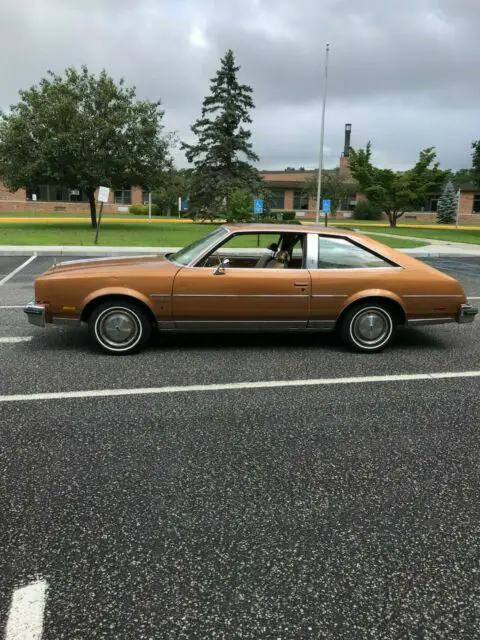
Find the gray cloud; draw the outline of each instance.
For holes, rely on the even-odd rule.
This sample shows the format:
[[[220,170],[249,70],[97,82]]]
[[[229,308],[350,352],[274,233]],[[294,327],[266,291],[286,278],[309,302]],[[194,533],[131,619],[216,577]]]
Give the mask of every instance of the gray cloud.
[[[282,168],[287,165],[317,166],[325,42],[331,42],[331,56],[325,149],[327,166],[335,166],[342,148],[344,122],[352,122],[354,147],[373,140],[375,161],[382,165],[403,168],[413,164],[421,147],[436,146],[443,166],[459,167],[469,165],[471,140],[479,137],[476,109],[480,97],[478,20],[480,16],[479,0],[278,0],[82,0],[3,0],[0,6],[0,54],[3,61],[0,104],[6,107],[17,99],[18,90],[38,82],[49,68],[61,73],[66,66],[86,63],[92,71],[106,68],[111,75],[137,87],[138,95],[152,99],[161,98],[166,110],[166,124],[188,140],[190,123],[200,114],[201,101],[218,66],[219,57],[231,46],[241,67],[241,80],[253,86],[257,108],[254,115],[254,141],[263,168]]]

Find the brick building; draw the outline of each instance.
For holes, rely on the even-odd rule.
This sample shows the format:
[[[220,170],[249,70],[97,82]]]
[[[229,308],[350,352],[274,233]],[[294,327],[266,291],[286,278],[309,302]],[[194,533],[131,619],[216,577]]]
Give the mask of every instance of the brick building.
[[[269,171],[264,171],[260,173],[273,194],[271,204],[272,210],[295,210],[301,217],[314,218],[316,211],[316,200],[315,196],[305,197],[304,192],[305,182],[316,176],[317,170],[301,170]],[[459,224],[480,224],[480,190],[471,184],[455,185],[460,192],[459,211]],[[400,220],[405,221],[415,219],[426,223],[436,221],[437,196],[426,202],[424,207],[419,211],[406,213]],[[346,124],[345,129],[345,140],[344,149],[341,155],[339,165],[340,174],[344,176],[346,181],[351,180],[348,163],[348,157],[350,146],[351,124]],[[351,217],[356,203],[362,199],[362,194],[358,193],[354,199],[346,199],[340,203],[339,209],[336,213],[336,218]]]
[[[39,212],[59,212],[72,213],[89,211],[88,199],[81,189],[71,189],[49,185],[40,185],[32,188],[22,189],[12,193],[6,189],[0,179],[0,211]],[[261,175],[272,193],[271,208],[275,210],[295,210],[299,217],[311,218],[315,216],[316,208],[316,197],[305,195],[305,182],[316,176],[317,170],[262,171]],[[473,185],[457,185],[460,191],[459,218],[460,224],[480,224],[480,191]],[[110,192],[110,202],[103,207],[106,213],[126,212],[130,204],[140,204],[146,201],[146,194],[141,187],[134,186]],[[435,221],[438,196],[427,202],[421,211],[406,213],[402,220],[415,219],[427,222]],[[351,181],[348,163],[350,145],[351,125],[347,124],[345,128],[344,149],[339,162],[339,171],[346,181]],[[337,217],[351,217],[356,204],[363,196],[358,193],[354,198],[346,198],[340,203],[339,210],[335,213]]]
[[[39,212],[63,212],[68,213],[89,212],[88,198],[81,189],[71,189],[49,185],[40,185],[34,188],[20,189],[12,193],[6,189],[0,180],[0,211]],[[143,193],[141,187],[131,187],[120,190],[111,191],[109,203],[104,204],[104,211],[108,213],[127,211],[130,204],[143,203]]]

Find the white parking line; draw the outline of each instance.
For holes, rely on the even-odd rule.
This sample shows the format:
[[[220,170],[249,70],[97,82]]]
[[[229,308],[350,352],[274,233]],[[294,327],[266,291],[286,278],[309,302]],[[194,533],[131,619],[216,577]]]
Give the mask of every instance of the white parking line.
[[[0,310],[20,309],[24,309],[24,305],[0,305]]]
[[[32,341],[33,337],[34,336],[25,336],[23,337],[0,337],[0,344],[13,344]]]
[[[36,253],[31,256],[24,262],[18,267],[8,274],[3,278],[0,281],[0,286],[1,286],[7,282],[34,260],[37,256],[37,254]]]
[[[202,385],[168,386],[162,387],[119,389],[107,389],[61,392],[54,392],[8,395],[0,395],[0,402],[32,401],[71,399],[81,399],[97,397],[110,397],[144,395],[154,395],[180,393],[205,392],[234,390],[279,388],[286,387],[298,387],[357,384],[366,383],[400,382],[480,377],[480,370],[478,371],[447,372],[416,374],[408,374],[339,378],[269,381],[245,382]]]
[[[6,627],[5,640],[41,640],[43,629],[43,622],[47,588],[47,584],[45,580],[40,580],[18,589],[13,593],[12,600]]]

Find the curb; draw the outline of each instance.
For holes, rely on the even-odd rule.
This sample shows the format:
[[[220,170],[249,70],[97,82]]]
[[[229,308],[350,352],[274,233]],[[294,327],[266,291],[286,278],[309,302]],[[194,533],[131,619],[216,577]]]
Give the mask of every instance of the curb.
[[[154,255],[177,251],[183,247],[125,247],[83,246],[14,246],[4,245],[0,247],[0,256],[31,256],[31,255],[56,257],[65,256],[80,256],[90,257],[110,255],[113,256],[136,255],[142,255],[149,254]]]
[[[55,257],[69,256],[102,257],[108,255],[112,257],[130,255],[155,255],[178,251],[183,247],[116,247],[94,246],[45,246],[11,245],[0,245],[0,256],[4,257],[21,256],[27,257],[33,255]],[[414,248],[396,249],[415,258],[480,258],[480,244],[478,250],[465,250],[457,249],[453,251],[438,251],[438,245],[432,245],[430,249],[424,248],[418,249]]]

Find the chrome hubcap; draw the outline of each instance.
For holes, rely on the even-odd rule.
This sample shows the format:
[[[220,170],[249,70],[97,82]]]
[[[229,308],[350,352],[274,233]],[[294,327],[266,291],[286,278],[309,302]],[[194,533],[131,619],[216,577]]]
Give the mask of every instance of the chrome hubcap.
[[[118,347],[127,345],[136,339],[139,329],[138,324],[134,315],[126,311],[112,310],[103,317],[99,327],[102,338],[110,345]]]
[[[370,345],[374,345],[382,342],[389,335],[390,329],[390,324],[388,316],[379,311],[370,309],[367,309],[358,315],[354,322],[353,331],[355,337],[359,342]]]

